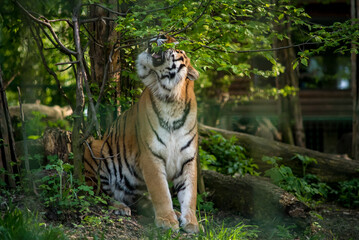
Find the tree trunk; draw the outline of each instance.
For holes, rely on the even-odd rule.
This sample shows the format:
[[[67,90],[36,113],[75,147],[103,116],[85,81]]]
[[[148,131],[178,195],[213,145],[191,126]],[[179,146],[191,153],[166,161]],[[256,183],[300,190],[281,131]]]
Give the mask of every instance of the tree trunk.
[[[15,144],[10,117],[7,100],[2,77],[2,71],[0,67],[0,169],[4,169],[8,172],[5,174],[0,174],[0,179],[5,182],[11,187],[16,187],[15,179],[13,174],[18,173],[18,166],[19,162],[18,162],[15,150]]]
[[[92,81],[96,83],[101,88],[102,84],[110,79],[111,81],[116,83],[116,90],[112,97],[115,101],[120,95],[120,77],[121,67],[120,50],[115,48],[115,46],[120,39],[119,33],[115,29],[115,22],[113,21],[106,20],[106,18],[115,18],[118,16],[98,6],[91,6],[90,11],[90,17],[99,19],[98,21],[91,23],[90,28],[95,38],[91,40],[90,49],[90,57],[91,63]],[[113,121],[116,115],[112,105],[109,104],[105,99],[99,109],[100,115],[101,128],[104,130],[108,128]],[[119,13],[119,6],[118,1],[111,0],[101,1],[106,5],[111,4],[113,7]],[[120,109],[116,110],[120,113]],[[119,102],[117,102],[118,106]]]
[[[357,55],[353,52],[351,56],[351,71],[352,85],[353,107],[353,127],[352,148],[352,155],[353,159],[359,161],[359,66],[358,59]],[[352,0],[351,3],[351,15],[352,19],[359,18],[359,14],[358,1]],[[353,48],[358,47],[353,44]]]
[[[76,1],[75,7],[73,11],[72,21],[74,26],[73,34],[77,52],[76,59],[78,61],[77,65],[76,88],[76,105],[74,111],[74,120],[72,140],[72,147],[74,159],[74,177],[81,181],[84,181],[82,170],[83,172],[83,147],[81,133],[83,130],[83,113],[85,101],[84,91],[83,89],[85,74],[82,64],[83,64],[82,49],[81,50],[79,31],[79,12],[81,1]]]
[[[359,162],[344,157],[339,155],[327,154],[312,150],[300,147],[278,142],[246,134],[199,125],[199,133],[201,137],[208,137],[212,133],[209,131],[213,130],[221,134],[227,139],[234,136],[238,139],[238,144],[245,148],[247,150],[249,157],[253,158],[254,163],[258,165],[260,172],[263,172],[271,168],[272,166],[262,161],[262,156],[274,156],[281,157],[283,160],[278,163],[291,167],[294,173],[298,175],[302,175],[303,169],[300,160],[293,157],[297,154],[314,158],[317,160],[318,164],[312,164],[306,167],[306,173],[316,174],[323,182],[334,182],[346,180],[359,177]]]
[[[301,202],[292,195],[271,183],[267,178],[251,176],[239,177],[234,177],[228,176],[212,171],[203,171],[204,183],[205,181],[206,189],[210,194],[209,196],[217,208],[225,210],[238,211],[244,216],[259,221],[273,221],[273,219],[279,221],[278,225],[286,224],[291,225],[293,224],[298,225],[304,228],[310,224],[310,217],[309,212],[310,208]]]
[[[301,108],[299,100],[299,95],[297,90],[296,95],[280,96],[279,101],[280,130],[283,135],[283,140],[285,143],[294,144],[301,147],[305,147],[305,136]],[[277,51],[278,61],[285,67],[285,71],[277,77],[277,88],[282,89],[286,87],[286,86],[293,87],[299,91],[299,85],[298,72],[292,68],[292,64],[296,57],[295,53],[293,48],[288,48]],[[289,39],[285,38],[281,41],[277,40],[274,47],[281,47],[293,45],[292,44],[290,33],[290,25],[289,23],[284,26],[279,27],[279,32],[287,34],[288,38]]]

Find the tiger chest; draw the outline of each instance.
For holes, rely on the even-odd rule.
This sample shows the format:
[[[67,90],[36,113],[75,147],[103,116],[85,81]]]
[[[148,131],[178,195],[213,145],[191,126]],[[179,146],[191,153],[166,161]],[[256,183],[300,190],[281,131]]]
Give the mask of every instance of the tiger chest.
[[[170,181],[178,175],[181,171],[184,163],[191,159],[194,159],[197,153],[197,145],[196,132],[189,133],[188,129],[184,128],[177,131],[169,133],[169,132],[158,130],[159,134],[162,138],[163,144],[158,143],[157,137],[153,137],[153,142],[158,144],[152,145],[160,155],[163,159],[167,176],[167,179]]]

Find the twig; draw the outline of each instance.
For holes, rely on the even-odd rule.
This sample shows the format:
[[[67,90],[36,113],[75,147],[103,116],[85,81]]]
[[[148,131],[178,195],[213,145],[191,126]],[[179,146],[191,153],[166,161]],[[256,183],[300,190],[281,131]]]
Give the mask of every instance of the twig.
[[[121,154],[120,152],[115,155],[108,156],[106,157],[96,157],[93,152],[91,147],[87,141],[86,139],[85,141],[84,141],[88,148],[90,152],[92,158],[96,160],[105,160],[109,158],[114,158],[120,155]]]
[[[77,62],[79,61],[72,61],[70,62],[64,62],[54,64],[56,65],[65,65],[72,64],[70,65],[75,64],[79,63]]]
[[[215,51],[223,52],[228,53],[234,54],[235,53],[251,53],[264,52],[268,52],[282,50],[290,48],[294,48],[303,46],[312,45],[316,45],[321,43],[311,43],[308,42],[304,43],[298,44],[286,46],[275,48],[265,49],[247,50],[229,51],[216,48],[207,46],[201,46],[201,47],[209,49]]]
[[[115,21],[118,19],[107,17],[96,17],[98,18],[93,18],[81,19],[80,21],[81,25],[83,23],[90,23],[102,20],[102,19],[110,21]]]
[[[49,67],[46,61],[43,51],[43,44],[40,35],[39,30],[36,28],[37,37],[35,34],[32,26],[30,26],[30,30],[33,37],[39,50],[40,56],[44,66],[48,73],[53,76],[56,82],[58,88],[60,92],[72,109],[73,110],[72,104],[71,102],[64,91],[58,78],[56,73]]]
[[[13,81],[20,73],[18,72],[16,73],[9,79],[10,80],[5,83],[4,82],[4,87],[5,91],[6,89]]]
[[[15,0],[15,3],[25,12],[28,17],[34,21],[47,27],[51,33],[52,36],[57,43],[60,49],[61,49],[67,53],[69,54],[76,55],[77,53],[75,51],[71,50],[64,46],[64,45],[59,39],[57,35],[51,25],[50,22],[43,21],[35,17],[27,10],[17,1]]]
[[[91,118],[92,117],[90,125],[86,130],[86,132],[90,132],[92,129],[93,125],[95,125],[98,136],[102,137],[101,136],[101,134],[99,124],[97,119],[95,107],[94,106],[92,94],[89,86],[88,77],[85,67],[84,62],[83,54],[81,46],[80,38],[80,34],[79,20],[78,15],[79,9],[76,9],[73,16],[72,21],[74,25],[74,39],[77,52],[76,56],[78,63],[78,77],[77,81],[80,81],[80,79],[84,79],[85,86],[89,101],[89,109],[92,114]],[[86,136],[82,137],[80,141],[82,142],[85,138],[85,137]]]
[[[207,4],[206,4],[204,9],[198,17],[194,20],[188,24],[182,29],[171,35],[173,37],[185,31],[199,20],[204,14],[207,10],[207,9],[210,4],[212,0],[209,0]],[[202,5],[202,1],[200,6],[201,7]]]
[[[82,4],[81,7],[86,6],[96,6],[106,10],[109,12],[119,16],[125,16],[128,14],[126,13],[121,13],[113,10],[102,5],[95,3],[91,4]]]
[[[97,111],[99,107],[104,93],[105,87],[107,83],[108,79],[108,71],[111,60],[112,62],[112,57],[114,53],[116,44],[114,44],[110,52],[108,59],[104,68],[104,71],[102,83],[100,90],[100,91],[97,102],[95,108],[96,112]]]

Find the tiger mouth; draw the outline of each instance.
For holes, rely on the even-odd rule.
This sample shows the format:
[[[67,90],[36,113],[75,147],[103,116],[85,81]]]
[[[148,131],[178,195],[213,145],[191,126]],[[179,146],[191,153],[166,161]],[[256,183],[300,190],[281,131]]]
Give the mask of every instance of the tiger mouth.
[[[165,59],[165,52],[161,51],[160,51],[156,53],[151,53],[152,61],[154,67],[157,67],[162,65],[163,63],[164,65]]]
[[[155,43],[159,48],[167,40],[165,36],[164,35],[160,35],[159,37],[152,39],[148,42],[148,52],[151,54],[153,66],[156,67],[160,66],[160,65],[164,64],[165,60],[165,54],[166,52],[162,50],[162,49],[156,52],[154,51],[152,47],[152,43]]]

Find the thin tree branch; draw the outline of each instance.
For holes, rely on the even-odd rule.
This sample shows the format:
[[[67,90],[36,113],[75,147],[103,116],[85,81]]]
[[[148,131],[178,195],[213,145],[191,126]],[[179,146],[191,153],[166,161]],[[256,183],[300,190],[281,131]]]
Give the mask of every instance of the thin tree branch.
[[[27,10],[17,1],[15,0],[15,3],[25,12],[28,17],[37,23],[41,24],[47,27],[51,33],[52,36],[58,45],[60,49],[61,49],[67,53],[70,54],[74,55],[78,54],[75,51],[71,50],[64,46],[64,45],[60,40],[49,22],[43,21],[35,17]]]
[[[56,65],[65,65],[72,64],[76,64],[79,62],[77,61],[72,61],[70,62],[64,62],[54,64]]]
[[[292,45],[275,48],[265,49],[247,50],[229,51],[216,48],[208,46],[201,46],[201,47],[209,49],[215,51],[229,53],[233,54],[238,53],[251,53],[264,52],[268,52],[282,50],[286,49],[299,47],[304,46],[313,45],[317,45],[321,43],[317,43],[305,42],[307,43],[303,43]]]
[[[119,16],[125,16],[128,14],[126,13],[121,13],[113,10],[97,3],[92,3],[94,4],[82,4],[81,7],[86,6],[96,6],[106,10],[109,12]]]
[[[197,18],[188,24],[182,29],[171,35],[173,37],[185,31],[198,21],[204,14],[207,10],[207,9],[210,4],[212,0],[209,0],[205,6],[204,10],[201,13]],[[203,2],[201,2],[201,6],[199,7],[201,7]]]
[[[6,89],[14,80],[20,73],[18,72],[16,73],[9,79],[10,80],[5,83],[4,82],[4,87],[5,91]]]
[[[83,25],[86,31],[89,35],[92,41],[94,41],[94,43],[98,46],[102,48],[104,47],[101,43],[97,41],[93,35],[86,26],[87,25]]]
[[[98,136],[101,137],[101,134],[99,124],[97,119],[95,107],[94,106],[92,94],[89,86],[88,77],[86,70],[83,56],[83,52],[81,46],[80,36],[79,15],[79,8],[74,11],[74,12],[72,20],[74,27],[74,39],[77,52],[76,57],[78,62],[78,77],[77,81],[81,81],[82,78],[84,81],[87,94],[89,101],[89,109],[92,114],[91,113],[92,120],[91,118],[90,126],[88,126],[84,135],[79,142],[83,142],[89,135],[93,127],[93,125],[95,125]],[[80,100],[84,102],[84,99]]]
[[[108,59],[104,68],[104,71],[102,83],[100,90],[99,96],[96,104],[95,109],[97,111],[99,107],[104,93],[105,87],[107,83],[108,79],[108,71],[111,60],[112,62],[112,57],[114,53],[116,44],[114,44],[110,52]]]
[[[58,78],[56,73],[49,67],[46,61],[43,51],[43,44],[41,39],[40,34],[38,29],[35,29],[37,34],[37,37],[35,34],[32,26],[30,26],[30,30],[33,37],[35,41],[39,51],[41,59],[45,68],[48,72],[49,74],[53,76],[56,82],[58,88],[60,92],[72,109],[73,111],[73,107],[71,102],[62,88],[61,84]]]
[[[91,23],[102,20],[102,19],[104,20],[111,21],[115,21],[118,19],[107,17],[97,17],[99,18],[95,18],[81,19],[80,22],[81,24],[86,23]]]
[[[67,71],[69,69],[75,65],[72,64],[70,65],[64,69],[58,70],[61,72]]]

